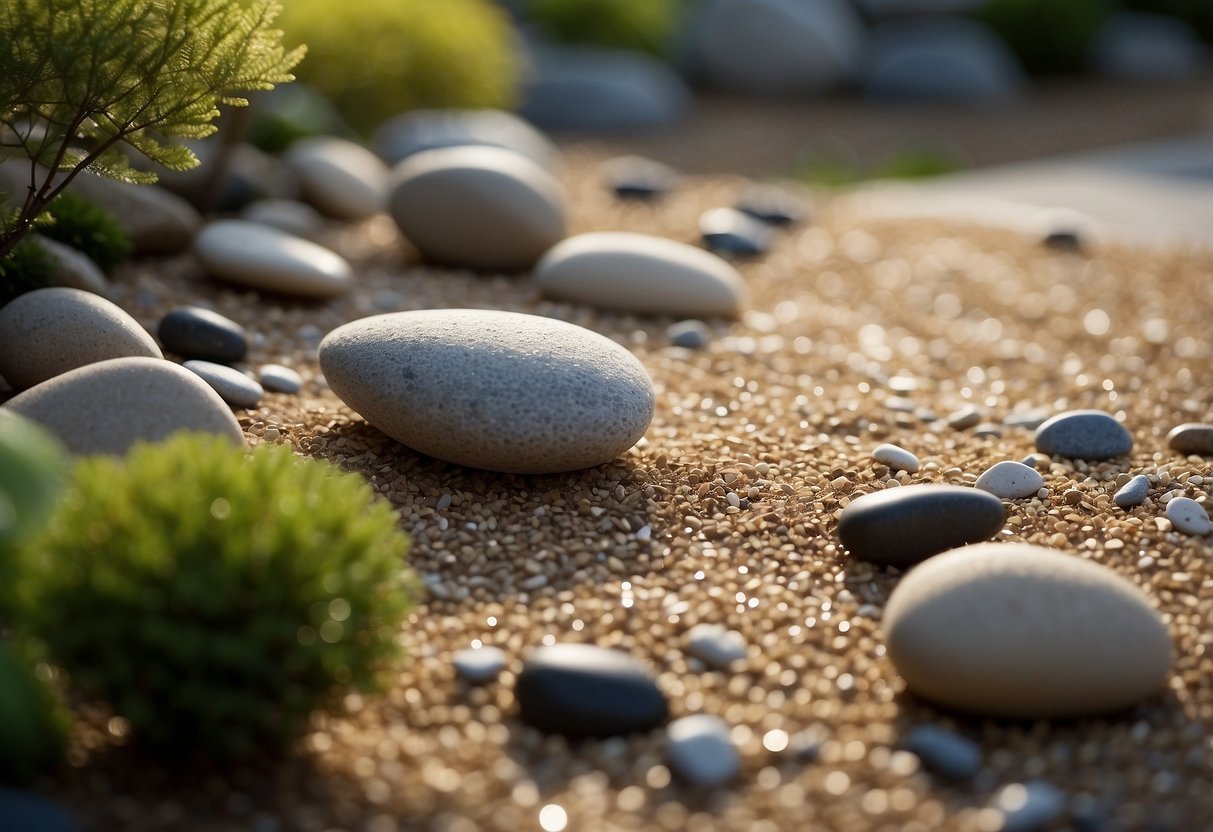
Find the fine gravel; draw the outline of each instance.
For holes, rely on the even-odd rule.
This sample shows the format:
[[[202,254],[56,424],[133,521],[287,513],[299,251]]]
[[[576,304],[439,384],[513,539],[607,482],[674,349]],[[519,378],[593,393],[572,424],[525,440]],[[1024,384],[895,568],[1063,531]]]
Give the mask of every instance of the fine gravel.
[[[249,330],[248,367],[274,361],[297,369],[305,380],[298,396],[270,393],[239,417],[250,443],[284,443],[362,474],[395,506],[414,543],[410,561],[430,590],[400,635],[409,652],[390,690],[378,697],[348,696],[283,758],[174,771],[149,761],[104,708],[84,704],[66,768],[39,786],[93,829],[367,832],[555,829],[565,817],[568,830],[997,830],[1003,818],[991,801],[1007,785],[1043,780],[1065,794],[1066,810],[1051,828],[1191,830],[1213,827],[1213,624],[1211,540],[1174,532],[1162,504],[1179,495],[1207,501],[1213,488],[1210,457],[1184,457],[1166,446],[1169,429],[1213,414],[1212,253],[1096,247],[1079,256],[1009,232],[917,220],[847,224],[822,203],[812,223],[777,233],[768,256],[739,262],[751,308],[738,322],[708,321],[713,338],[701,351],[672,346],[666,330],[676,319],[596,312],[582,305],[542,300],[528,275],[484,275],[419,265],[386,216],[332,229],[321,238],[355,265],[356,290],[331,301],[306,303],[212,283],[190,257],[139,261],[117,275],[115,300],[153,333],[162,314],[182,304],[207,304]],[[910,483],[972,484],[989,465],[1034,452],[1031,430],[1010,424],[999,431],[950,428],[942,417],[973,404],[989,423],[1034,410],[1102,409],[1122,417],[1136,440],[1131,455],[1095,463],[1039,459],[1047,496],[1011,501],[1001,538],[1053,547],[1100,562],[1142,587],[1164,616],[1177,651],[1168,689],[1123,715],[1054,722],[995,721],[951,715],[909,695],[884,652],[880,613],[901,573],[854,560],[838,544],[837,515],[858,495]],[[657,413],[643,441],[614,461],[584,472],[551,476],[498,475],[420,457],[367,425],[326,389],[315,358],[321,336],[349,320],[383,312],[453,306],[496,308],[560,317],[603,333],[634,350],[656,383]],[[664,732],[574,743],[521,724],[512,690],[528,650],[559,640],[620,648],[651,669],[669,700],[671,720],[702,712],[725,720],[742,763],[737,779],[710,789],[686,787],[666,765]],[[747,183],[738,177],[688,178],[655,204],[616,201],[591,154],[574,153],[559,173],[570,193],[571,233],[610,230],[656,233],[694,244],[703,211],[734,202]],[[901,744],[920,725],[933,725],[979,743],[982,769],[961,783],[931,776]],[[705,622],[738,631],[750,650],[729,671],[710,670],[687,654],[687,630]],[[479,642],[504,649],[509,661],[497,680],[478,687],[457,678],[453,654]],[[919,457],[918,472],[892,471],[871,457],[887,441]],[[1146,501],[1125,510],[1112,501],[1117,489],[1139,472],[1151,479]]]

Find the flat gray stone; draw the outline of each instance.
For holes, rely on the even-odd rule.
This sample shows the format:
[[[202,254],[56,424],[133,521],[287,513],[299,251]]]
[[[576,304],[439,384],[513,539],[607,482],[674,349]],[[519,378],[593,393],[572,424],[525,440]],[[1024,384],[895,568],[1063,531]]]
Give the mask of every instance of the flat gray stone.
[[[1150,486],[1150,481],[1145,475],[1139,474],[1134,476],[1114,494],[1113,500],[1116,505],[1122,508],[1128,508],[1141,504],[1147,498]]]
[[[352,287],[354,280],[350,265],[339,255],[315,243],[267,226],[241,220],[219,220],[206,226],[195,238],[193,250],[204,267],[215,277],[256,289],[309,298],[327,298],[342,294]]]
[[[132,356],[163,358],[160,348],[136,320],[115,304],[95,294],[75,288],[53,287],[31,291],[18,297],[0,309],[0,373],[10,385],[19,390],[32,387],[58,375],[85,365],[109,359]]]
[[[967,487],[933,484],[918,484],[885,489],[856,498],[844,508],[839,520],[838,533],[843,545],[857,558],[879,564],[903,568],[940,552],[959,546],[989,539],[1001,529],[1006,517],[1002,501],[985,491]]]
[[[388,168],[374,153],[360,145],[347,140],[333,137],[311,137],[292,143],[284,157],[285,164],[297,174],[304,199],[327,216],[348,220],[366,219],[385,209]]]
[[[743,636],[737,631],[727,629],[720,625],[703,623],[696,625],[687,632],[685,649],[688,654],[697,658],[710,668],[718,670],[726,670],[746,657],[746,643]]]
[[[918,756],[926,770],[953,780],[967,780],[973,778],[982,769],[982,748],[975,742],[953,732],[931,725],[921,725],[913,728],[902,743],[903,747]]]
[[[372,424],[410,448],[450,462],[490,470],[519,473],[551,473],[601,465],[629,449],[641,438],[653,415],[655,404],[653,386],[643,366],[628,350],[601,335],[575,325],[538,316],[487,310],[425,310],[381,315],[352,322],[331,332],[320,345],[319,360],[329,386],[343,401]]]
[[[314,208],[305,203],[288,199],[261,199],[248,204],[240,213],[240,219],[266,226],[300,237],[307,238],[317,234],[324,228],[325,220]]]
[[[196,306],[182,306],[169,311],[160,321],[157,331],[160,341],[166,350],[185,359],[197,359],[225,364],[233,363],[243,359],[248,349],[247,336],[243,327],[236,322],[212,310]]]
[[[258,382],[236,369],[220,364],[202,360],[189,360],[182,363],[184,368],[197,375],[218,393],[223,400],[235,408],[256,408],[265,392]]]
[[[1208,534],[1213,528],[1208,513],[1202,504],[1190,498],[1184,497],[1177,497],[1167,503],[1165,511],[1166,515],[1176,530],[1186,534],[1197,536]]]
[[[1053,456],[1096,461],[1127,454],[1132,450],[1133,440],[1128,430],[1108,413],[1097,410],[1075,410],[1059,414],[1047,420],[1038,427],[1035,433],[1035,443],[1038,451]]]
[[[273,392],[291,394],[297,393],[302,386],[302,377],[294,370],[281,364],[266,364],[261,366],[258,374],[262,387],[266,390]]]
[[[981,474],[975,483],[975,487],[989,492],[1002,499],[1020,499],[1035,496],[1044,485],[1043,477],[1032,467],[1017,461],[1006,460],[996,463]]]
[[[75,455],[109,454],[124,455],[135,442],[157,442],[183,429],[225,436],[235,444],[244,444],[243,431],[222,398],[196,375],[166,360],[146,357],[126,357],[89,364],[50,379],[10,399],[4,406],[42,425],[52,433]]]
[[[705,714],[697,714],[675,720],[667,728],[666,757],[672,771],[685,781],[696,786],[713,786],[725,783],[733,779],[739,774],[741,766],[739,754],[732,741],[728,725],[718,717]]]
[[[457,651],[451,659],[459,676],[469,682],[476,684],[482,684],[496,679],[507,664],[507,657],[503,649],[490,645],[471,647]]]
[[[894,471],[906,471],[915,474],[920,468],[920,461],[913,453],[899,446],[889,443],[882,443],[875,448],[872,453],[873,460],[885,465]]]
[[[984,416],[984,411],[980,408],[974,405],[966,405],[949,414],[946,418],[947,425],[953,429],[962,430],[973,427],[981,423]]]
[[[1167,435],[1166,440],[1169,447],[1173,450],[1186,455],[1204,455],[1213,454],[1213,424],[1203,423],[1184,423],[1173,428]]]

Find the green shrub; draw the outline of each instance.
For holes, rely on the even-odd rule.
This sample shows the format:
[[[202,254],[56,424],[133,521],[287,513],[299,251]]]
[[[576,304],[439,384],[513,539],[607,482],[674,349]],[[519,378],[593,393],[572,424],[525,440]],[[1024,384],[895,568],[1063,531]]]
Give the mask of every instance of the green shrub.
[[[39,234],[69,246],[85,254],[107,275],[119,263],[129,257],[132,247],[128,235],[111,215],[99,206],[72,192],[63,193],[48,205],[50,221],[39,227]]]
[[[1098,28],[1114,10],[1115,4],[1107,0],[989,0],[977,10],[977,16],[1001,36],[1016,54],[1030,73],[1049,74],[1080,71],[1086,67],[1088,48]]]
[[[681,0],[529,0],[525,6],[525,15],[553,37],[564,41],[639,50],[661,55],[667,51],[679,20]]]
[[[6,551],[21,538],[37,530],[48,517],[66,479],[68,463],[65,451],[53,436],[33,422],[7,409],[0,409],[0,553]]]
[[[18,242],[6,257],[0,258],[0,308],[24,293],[51,285],[52,280],[58,269],[56,258],[33,238],[24,238]]]
[[[250,455],[214,437],[185,434],[158,445],[137,445],[126,459],[94,457],[78,462],[70,485],[44,535],[22,548],[15,619],[43,644],[79,691],[105,700],[149,746],[167,755],[200,753],[212,757],[235,757],[286,741],[304,726],[310,713],[346,685],[373,690],[388,662],[398,654],[397,632],[411,602],[413,584],[404,565],[408,539],[397,528],[397,514],[358,475],[344,474],[326,463],[298,458],[288,447],[262,446]]]
[[[0,783],[22,784],[61,759],[64,753],[67,722],[65,712],[49,688],[36,675],[27,662],[18,656],[7,644],[0,642]]]
[[[354,128],[366,132],[388,118],[414,108],[503,107],[514,104],[518,71],[512,31],[503,12],[488,0],[368,0],[358,4],[356,13],[336,13],[331,0],[291,0],[280,20],[290,42],[307,42],[310,59],[299,67],[299,78],[326,95]]]

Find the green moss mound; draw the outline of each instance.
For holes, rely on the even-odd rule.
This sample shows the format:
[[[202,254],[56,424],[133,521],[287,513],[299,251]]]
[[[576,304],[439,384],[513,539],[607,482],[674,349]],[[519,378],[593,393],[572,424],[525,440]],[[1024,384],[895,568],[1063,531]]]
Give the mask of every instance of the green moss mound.
[[[354,128],[366,132],[393,115],[415,108],[509,107],[514,103],[518,72],[512,32],[504,12],[486,0],[367,0],[348,13],[327,0],[290,0],[279,20],[289,42],[308,44],[308,58],[297,67],[298,78],[326,95]]]
[[[35,240],[26,237],[14,247],[7,257],[0,258],[0,308],[17,297],[30,291],[50,286],[58,267],[55,257]]]
[[[25,784],[40,772],[61,760],[65,749],[66,725],[65,713],[48,687],[36,675],[30,665],[7,644],[0,642],[0,783]]]
[[[529,0],[524,7],[526,16],[554,38],[569,42],[639,50],[661,55],[666,53],[678,23],[683,0]]]
[[[7,409],[0,409],[0,582],[7,584],[5,567],[11,558],[6,554],[20,539],[39,529],[49,516],[67,476],[68,462],[66,452],[52,435],[31,421]]]
[[[98,205],[67,190],[48,205],[50,220],[37,229],[42,235],[74,248],[87,256],[104,272],[110,274],[116,265],[129,257],[132,250],[131,242],[127,234],[110,214]]]
[[[264,446],[249,455],[214,437],[185,434],[158,445],[138,445],[126,459],[96,458],[81,461],[46,533],[23,549],[14,619],[44,644],[78,690],[104,700],[131,724],[139,739],[168,756],[200,753],[212,757],[236,757],[286,742],[304,726],[311,712],[346,686],[371,690],[398,651],[397,631],[410,605],[413,584],[404,566],[408,538],[398,530],[396,513],[359,476],[341,473],[327,463],[297,458],[289,448]]]

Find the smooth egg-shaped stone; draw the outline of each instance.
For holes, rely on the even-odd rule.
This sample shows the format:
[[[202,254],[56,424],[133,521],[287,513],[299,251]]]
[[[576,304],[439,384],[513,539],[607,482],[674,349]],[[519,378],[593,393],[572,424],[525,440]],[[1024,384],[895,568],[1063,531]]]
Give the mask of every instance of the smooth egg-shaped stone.
[[[388,169],[378,156],[357,143],[334,137],[310,137],[292,143],[283,160],[298,176],[304,198],[325,214],[340,219],[357,220],[371,217],[385,208]]]
[[[838,530],[842,543],[855,557],[878,564],[904,567],[951,548],[988,539],[999,531],[1005,519],[1005,510],[1000,499],[985,491],[967,487],[935,484],[919,484],[891,488],[859,497],[848,504],[840,516]]]
[[[586,303],[595,307],[647,314],[666,314],[684,317],[738,317],[744,304],[745,289],[741,276],[733,266],[714,254],[680,242],[648,235],[626,232],[593,232],[572,237],[551,249],[536,266],[535,279],[542,292],[549,297]]]
[[[625,653],[585,644],[555,644],[536,649],[525,661],[516,682],[515,694],[523,721],[542,730],[572,736],[610,736],[648,730],[664,721],[669,713],[666,698],[647,669]]]
[[[184,362],[182,366],[199,377],[213,389],[232,407],[243,408],[256,407],[264,394],[262,386],[254,379],[234,368],[212,362],[201,360],[190,360]]]
[[[1034,496],[1044,485],[1043,477],[1032,467],[1018,461],[1004,459],[985,470],[974,483],[976,488],[987,491],[1002,499],[1019,499]]]
[[[194,253],[206,269],[216,277],[251,288],[310,298],[329,298],[343,293],[353,286],[353,274],[350,266],[344,258],[324,247],[269,226],[243,220],[221,220],[209,224],[199,232],[194,241]]]
[[[36,422],[54,434],[74,455],[123,454],[137,441],[156,442],[182,430],[210,433],[229,438],[234,443],[243,444],[243,433],[232,412],[216,392],[190,371],[163,359],[131,357],[93,363],[59,375],[9,400],[4,406]]]
[[[891,594],[883,616],[888,656],[913,692],[938,704],[986,716],[1020,718],[1070,717],[1099,714],[1126,708],[1162,689],[1172,663],[1172,641],[1160,616],[1137,586],[1104,566],[1077,556],[1022,543],[985,543],[954,550],[930,559],[907,574]]]
[[[1213,454],[1213,424],[1203,423],[1185,423],[1177,426],[1168,433],[1166,439],[1168,446],[1175,451],[1188,455],[1204,455]]]
[[[19,296],[0,309],[0,375],[17,390],[32,387],[58,375],[85,365],[114,358],[138,356],[158,359],[164,357],[154,339],[125,311],[113,303],[95,294],[74,288],[53,287],[35,290]]]
[[[1134,445],[1131,435],[1124,426],[1108,413],[1097,410],[1075,410],[1059,414],[1043,422],[1036,430],[1035,441],[1037,450],[1050,455],[1085,460],[1102,460],[1129,453]]]
[[[393,169],[388,208],[404,236],[410,240],[427,260],[480,270],[516,271],[531,268],[541,255],[565,236],[565,214],[563,190],[555,178],[540,166],[514,151],[486,146],[460,146],[426,151],[410,156]]]
[[[653,386],[642,364],[629,351],[604,336],[566,322],[521,313],[455,309],[392,313],[358,320],[332,331],[319,346],[320,364],[331,390],[367,421],[405,445],[439,459],[477,468],[514,473],[551,473],[591,467],[610,461],[640,440],[653,415],[655,403]]]
[[[237,362],[244,358],[248,348],[247,336],[243,327],[235,321],[206,308],[195,306],[182,306],[169,311],[161,320],[158,326],[158,335],[165,349],[185,359],[197,359],[225,364]]]

